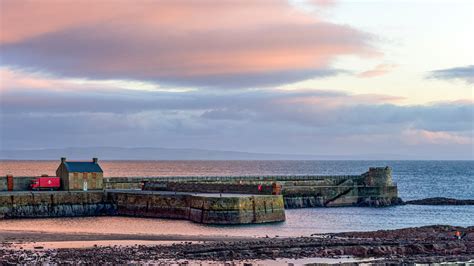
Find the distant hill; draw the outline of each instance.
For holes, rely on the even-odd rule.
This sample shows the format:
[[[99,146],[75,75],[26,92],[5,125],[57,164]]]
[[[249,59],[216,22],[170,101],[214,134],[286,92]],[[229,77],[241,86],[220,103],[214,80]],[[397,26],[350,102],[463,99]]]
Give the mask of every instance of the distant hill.
[[[7,160],[57,160],[61,157],[65,157],[78,160],[88,160],[95,156],[103,160],[362,160],[366,159],[370,160],[397,159],[414,159],[404,157],[397,155],[378,154],[364,155],[312,155],[290,154],[252,153],[248,152],[230,151],[224,151],[196,149],[149,148],[151,147],[135,148],[111,147],[83,147],[79,148],[38,149],[12,150],[0,150],[0,159]]]
[[[315,156],[256,153],[229,151],[223,151],[196,149],[181,149],[159,148],[131,148],[109,147],[88,147],[84,148],[39,149],[17,150],[0,150],[0,159],[23,160],[56,160],[61,157],[65,157],[77,159],[89,159],[92,157],[98,157],[103,160],[277,160],[292,159],[296,160],[307,159],[322,159],[322,157]]]

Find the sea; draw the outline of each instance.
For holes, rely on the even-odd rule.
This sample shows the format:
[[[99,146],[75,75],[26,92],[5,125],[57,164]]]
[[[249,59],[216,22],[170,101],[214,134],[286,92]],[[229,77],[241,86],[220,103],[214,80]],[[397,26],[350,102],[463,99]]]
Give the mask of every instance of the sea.
[[[112,233],[186,235],[253,236],[257,237],[268,236],[306,236],[320,233],[393,229],[439,224],[462,226],[474,226],[474,206],[437,206],[403,205],[382,208],[354,207],[320,208],[290,209],[286,211],[286,221],[277,223],[254,225],[225,226],[203,225],[180,220],[120,217],[52,218],[40,219],[0,220],[0,230],[14,230],[92,233]],[[367,171],[369,167],[390,166],[393,170],[393,180],[397,183],[400,197],[404,200],[409,200],[433,197],[447,197],[461,199],[474,199],[474,161],[322,161],[100,161],[105,177],[123,177],[134,176],[145,177],[178,176],[289,175],[341,175],[360,174]],[[59,161],[0,161],[0,175],[11,174],[18,176],[32,176],[44,174],[54,175]]]

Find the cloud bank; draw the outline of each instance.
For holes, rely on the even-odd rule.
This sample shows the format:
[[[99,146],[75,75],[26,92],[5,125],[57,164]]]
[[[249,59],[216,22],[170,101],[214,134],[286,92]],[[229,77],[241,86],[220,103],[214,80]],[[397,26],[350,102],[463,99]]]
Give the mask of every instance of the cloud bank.
[[[392,70],[398,66],[394,64],[380,64],[376,66],[375,65],[374,69],[369,70],[362,72],[358,74],[358,77],[363,78],[370,78],[384,75],[392,71],[394,71]]]
[[[311,78],[335,75],[342,71],[331,68],[331,62],[339,56],[346,55],[366,56],[378,53],[370,44],[371,36],[354,28],[325,21],[296,9],[285,1],[144,1],[138,4],[128,1],[98,2],[91,6],[89,1],[62,2],[58,1],[2,1],[2,36],[0,40],[0,48],[3,54],[2,63],[7,66],[47,72],[62,76],[97,79],[126,79],[157,82],[165,84],[220,88],[237,88],[278,85]],[[327,1],[322,1],[321,8],[325,8]]]
[[[437,70],[430,72],[429,77],[432,78],[444,80],[461,80],[467,83],[468,84],[474,84],[474,65],[468,65],[470,66],[459,67]]]
[[[343,56],[372,57],[381,54],[372,46],[373,36],[348,25],[336,24],[318,15],[334,5],[334,1],[307,1],[313,8],[301,5],[296,8],[286,1],[142,1],[138,4],[123,0],[91,2],[87,1],[0,1],[1,21],[0,49],[2,54],[0,69],[0,149],[102,146],[143,146],[247,151],[254,152],[324,154],[411,154],[420,158],[457,159],[473,159],[473,99],[417,105],[403,105],[403,98],[382,94],[360,94],[343,92],[344,87],[324,90],[314,88],[282,90],[280,85],[309,79],[328,77],[349,72],[334,67],[334,63]],[[441,79],[461,79],[472,85],[472,66],[433,71],[431,77]],[[372,69],[359,73],[358,78],[378,77],[392,71],[395,65],[379,64]]]
[[[205,90],[182,92],[129,90],[123,89],[108,89],[89,87],[84,91],[81,84],[63,84],[61,90],[46,88],[46,84],[30,79],[28,83],[16,79],[15,87],[1,91],[2,149],[84,146],[145,146],[183,148],[202,148],[218,150],[235,150],[257,152],[324,154],[354,154],[361,153],[408,154],[425,158],[473,158],[473,123],[474,105],[472,100],[433,103],[426,105],[400,105],[401,98],[388,95],[368,94],[352,94],[335,90],[270,90],[266,89],[225,91]]]

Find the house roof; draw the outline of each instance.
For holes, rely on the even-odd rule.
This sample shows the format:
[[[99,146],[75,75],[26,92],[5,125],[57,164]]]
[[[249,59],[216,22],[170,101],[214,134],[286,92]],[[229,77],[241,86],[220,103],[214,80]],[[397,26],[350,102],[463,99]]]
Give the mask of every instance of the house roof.
[[[66,167],[69,172],[103,172],[103,171],[99,165],[98,163],[90,162],[64,162],[64,163]]]

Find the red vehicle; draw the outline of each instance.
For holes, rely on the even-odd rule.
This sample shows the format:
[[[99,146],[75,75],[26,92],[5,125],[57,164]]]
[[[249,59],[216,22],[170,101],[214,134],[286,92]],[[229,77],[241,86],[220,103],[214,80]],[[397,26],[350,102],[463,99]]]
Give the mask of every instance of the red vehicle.
[[[58,177],[52,177],[45,175],[40,176],[42,177],[38,177],[33,180],[30,186],[32,191],[33,190],[58,190],[60,187],[60,178]]]

